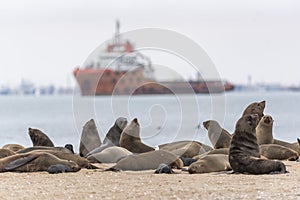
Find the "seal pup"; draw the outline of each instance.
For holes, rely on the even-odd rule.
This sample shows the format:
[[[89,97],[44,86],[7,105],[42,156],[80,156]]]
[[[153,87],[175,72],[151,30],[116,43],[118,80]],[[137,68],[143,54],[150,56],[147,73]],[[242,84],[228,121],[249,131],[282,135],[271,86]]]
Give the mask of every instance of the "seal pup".
[[[173,168],[177,168],[180,169],[183,167],[183,163],[181,159],[176,155],[170,152],[162,150],[158,150],[156,151],[152,151],[144,153],[131,155],[121,160],[114,166],[106,170],[109,171],[119,171],[123,170],[124,171],[129,170],[134,171],[149,170],[153,170],[157,169],[159,165],[163,163]]]
[[[229,132],[222,128],[218,122],[214,120],[203,121],[203,125],[208,131],[208,136],[211,143],[215,149],[222,148],[229,148],[232,135],[231,137],[231,134]]]
[[[211,150],[213,149],[209,146],[201,143],[197,141],[193,141],[186,140],[182,141],[178,141],[164,144],[159,145],[159,149],[168,151],[173,153],[179,156],[186,158],[191,158],[195,156],[206,152]]]
[[[82,133],[81,136],[79,150],[79,154],[80,156],[84,157],[91,151],[98,147],[102,144],[98,132],[97,128],[93,119],[90,119],[83,127]]]
[[[247,106],[243,112],[242,116],[244,116],[250,114],[257,114],[258,116],[258,120],[259,120],[264,116],[264,112],[263,114],[265,107],[266,101],[263,101],[259,102],[254,102]]]
[[[256,128],[256,131],[257,141],[259,145],[264,144],[275,144],[283,146],[287,148],[289,148],[295,151],[299,154],[300,152],[300,146],[298,142],[294,143],[290,143],[276,139],[273,136],[273,126],[274,120],[271,115],[266,115],[262,117],[262,118],[259,122]]]
[[[86,155],[85,157],[87,157],[93,154],[100,152],[105,149],[112,146],[120,146],[120,137],[122,132],[126,126],[127,124],[127,119],[123,117],[118,117],[114,124],[109,130],[104,139],[102,144],[98,147],[93,150]]]
[[[54,144],[53,143],[47,135],[38,129],[35,129],[29,128],[28,131],[30,137],[33,144],[33,146],[43,146],[54,147]]]
[[[169,174],[173,174],[175,173],[170,166],[167,165],[163,163],[159,165],[157,169],[156,169],[154,173],[156,174],[160,174],[164,173]]]
[[[295,161],[298,159],[299,155],[297,152],[291,149],[280,145],[274,144],[262,144],[264,145],[259,145],[260,150],[260,154],[266,158],[269,159],[284,160]]]
[[[16,152],[22,149],[23,149],[25,148],[21,145],[17,144],[7,144],[2,147],[4,149],[8,149],[14,152]]]
[[[235,173],[261,174],[278,173],[286,173],[286,169],[285,165],[281,161],[269,160],[261,159],[260,156],[259,147],[257,143],[256,134],[255,128],[256,128],[258,121],[258,115],[254,114],[255,115],[246,115],[242,117],[237,121],[234,134],[233,135],[229,151],[229,161],[232,168]]]
[[[92,163],[116,163],[121,159],[126,157],[130,155],[132,155],[132,153],[126,149],[121,147],[113,146],[114,147],[109,147],[100,152],[93,154],[87,157],[87,160],[91,162]]]
[[[140,136],[140,126],[138,122],[137,118],[134,118],[129,125],[126,126],[121,134],[120,141],[120,146],[127,149],[128,150],[133,153],[142,153],[150,151],[154,151],[155,149],[143,143],[142,142]]]
[[[40,153],[34,152],[36,153],[18,154],[10,156],[0,159],[0,172],[9,172],[7,171],[16,172],[31,172],[44,171],[48,171],[49,166],[60,164],[66,166],[69,170],[71,172],[76,172],[80,170],[81,168],[74,162],[60,159],[53,155],[48,153]]]
[[[190,174],[197,173],[207,173],[214,172],[227,171],[232,170],[228,160],[228,155],[222,154],[210,154],[212,155],[207,155],[197,161],[193,163],[189,166],[188,171]]]

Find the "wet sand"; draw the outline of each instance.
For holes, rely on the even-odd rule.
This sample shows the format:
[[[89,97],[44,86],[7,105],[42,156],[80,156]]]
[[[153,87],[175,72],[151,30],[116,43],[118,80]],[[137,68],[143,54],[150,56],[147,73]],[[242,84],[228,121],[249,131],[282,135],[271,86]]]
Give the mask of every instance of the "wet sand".
[[[0,187],[0,199],[126,199],[227,199],[300,199],[300,162],[285,161],[289,173],[285,174],[265,175],[251,175],[220,173],[198,174],[191,174],[177,170],[178,174],[154,174],[152,170],[135,172],[130,171],[124,172],[112,172],[100,170],[91,170],[83,169],[76,173],[50,174],[46,172],[24,173],[0,173],[1,182]],[[97,165],[105,168],[107,165]]]

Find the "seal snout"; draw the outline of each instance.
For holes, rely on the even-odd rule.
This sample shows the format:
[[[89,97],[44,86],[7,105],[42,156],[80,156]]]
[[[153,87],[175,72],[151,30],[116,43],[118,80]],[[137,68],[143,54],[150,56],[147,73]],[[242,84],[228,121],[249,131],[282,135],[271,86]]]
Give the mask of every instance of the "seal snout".
[[[138,119],[136,118],[135,117],[132,121],[135,123],[138,123]]]
[[[272,120],[273,119],[269,116],[265,116],[264,118],[264,122],[267,124],[270,124]]]

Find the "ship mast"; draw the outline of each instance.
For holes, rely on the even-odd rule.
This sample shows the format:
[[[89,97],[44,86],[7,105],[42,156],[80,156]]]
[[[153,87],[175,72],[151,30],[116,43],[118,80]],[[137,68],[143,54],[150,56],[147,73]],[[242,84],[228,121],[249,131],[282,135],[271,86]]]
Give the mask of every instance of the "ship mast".
[[[120,43],[120,24],[119,20],[116,20],[115,30],[115,34],[114,39],[115,45],[121,44]]]

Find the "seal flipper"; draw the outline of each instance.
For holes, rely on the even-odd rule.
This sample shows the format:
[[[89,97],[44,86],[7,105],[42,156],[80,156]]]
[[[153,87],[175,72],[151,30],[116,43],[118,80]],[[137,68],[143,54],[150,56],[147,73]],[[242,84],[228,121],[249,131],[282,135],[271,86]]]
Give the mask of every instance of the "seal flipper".
[[[28,156],[17,159],[7,164],[4,168],[5,170],[9,171],[15,169],[24,165],[28,163],[29,162],[30,162],[38,157],[38,155],[28,155]]]

